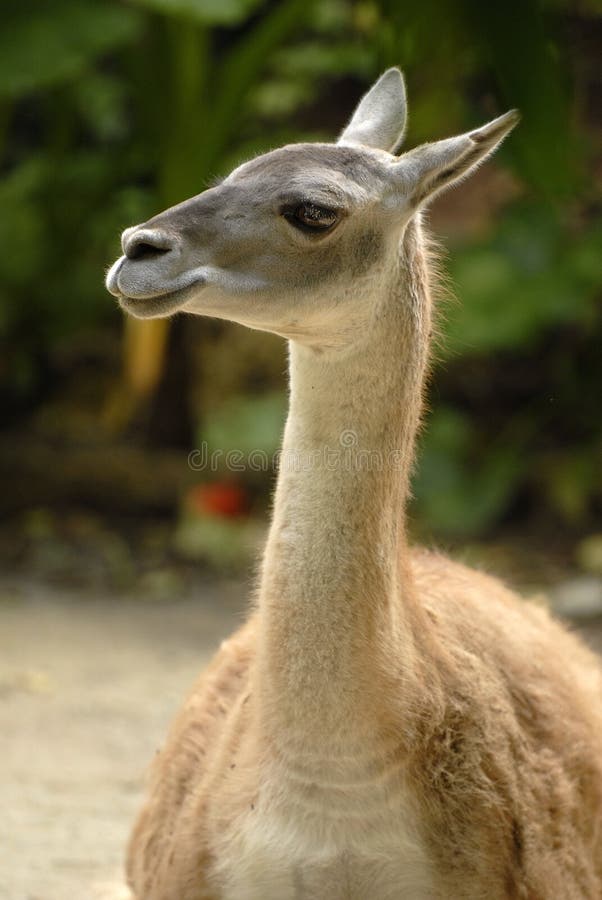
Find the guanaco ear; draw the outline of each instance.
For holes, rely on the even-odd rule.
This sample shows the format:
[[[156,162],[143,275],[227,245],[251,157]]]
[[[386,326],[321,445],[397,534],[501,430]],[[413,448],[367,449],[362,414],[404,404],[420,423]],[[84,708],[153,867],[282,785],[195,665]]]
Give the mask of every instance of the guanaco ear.
[[[403,77],[399,69],[391,68],[382,75],[360,101],[349,123],[339,137],[338,142],[357,144],[393,152],[400,146],[406,123],[406,95]]]
[[[427,202],[438,192],[447,188],[468,175],[495,150],[520,119],[520,115],[517,110],[511,110],[475,131],[437,142],[423,145],[403,155],[395,165],[396,174],[403,188],[406,201],[415,208]]]

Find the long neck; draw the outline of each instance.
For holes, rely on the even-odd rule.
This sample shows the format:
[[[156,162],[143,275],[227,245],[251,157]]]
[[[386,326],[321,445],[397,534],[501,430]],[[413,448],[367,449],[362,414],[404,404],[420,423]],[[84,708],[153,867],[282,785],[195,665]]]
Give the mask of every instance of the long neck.
[[[328,741],[328,736],[355,726],[360,715],[365,728],[373,727],[365,710],[378,707],[386,687],[383,682],[387,653],[402,646],[405,666],[412,667],[418,611],[415,605],[407,562],[404,515],[428,349],[430,306],[426,265],[421,243],[420,226],[416,221],[407,227],[399,248],[379,282],[379,295],[364,298],[374,313],[362,339],[345,351],[320,353],[292,341],[290,348],[290,408],[285,434],[272,524],[265,555],[259,594],[260,631],[257,686],[265,729],[276,738]]]

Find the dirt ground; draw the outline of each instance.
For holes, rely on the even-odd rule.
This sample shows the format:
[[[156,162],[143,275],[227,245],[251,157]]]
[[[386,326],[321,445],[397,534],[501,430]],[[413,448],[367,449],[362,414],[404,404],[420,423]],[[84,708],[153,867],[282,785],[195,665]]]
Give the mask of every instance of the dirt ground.
[[[121,882],[121,863],[128,832],[140,800],[145,767],[162,741],[168,722],[196,675],[220,640],[243,619],[247,589],[237,582],[198,585],[179,601],[112,596],[99,592],[83,599],[80,591],[52,588],[21,579],[0,583],[0,732],[2,743],[0,782],[0,899],[5,900],[108,900],[120,896],[110,887]],[[599,618],[586,626],[584,631],[598,649],[602,650],[602,622]]]
[[[199,588],[199,593],[175,602],[92,596],[20,582],[0,585],[0,725],[2,766],[0,772],[0,899],[5,900],[89,900],[113,897],[108,885],[118,881],[127,834],[140,800],[145,767],[161,743],[171,717],[198,672],[218,644],[241,620],[244,606],[243,587],[232,583]]]

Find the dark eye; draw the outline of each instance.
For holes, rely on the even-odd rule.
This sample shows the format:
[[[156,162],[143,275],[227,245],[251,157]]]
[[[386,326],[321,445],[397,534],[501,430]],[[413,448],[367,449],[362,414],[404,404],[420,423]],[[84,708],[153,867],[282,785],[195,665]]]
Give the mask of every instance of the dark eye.
[[[324,232],[331,228],[338,220],[338,215],[336,211],[308,202],[299,205],[292,209],[285,210],[283,214],[290,223],[301,230],[312,232]]]

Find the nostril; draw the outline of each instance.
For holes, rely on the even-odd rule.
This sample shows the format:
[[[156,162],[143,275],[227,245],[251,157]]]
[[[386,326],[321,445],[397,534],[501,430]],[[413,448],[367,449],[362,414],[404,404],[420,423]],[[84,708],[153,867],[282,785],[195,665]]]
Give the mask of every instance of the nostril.
[[[175,236],[163,231],[150,229],[135,229],[124,232],[122,239],[124,253],[129,260],[152,260],[169,252],[175,248],[177,241]]]
[[[131,260],[136,260],[156,257],[169,252],[170,248],[166,247],[158,247],[146,241],[141,241],[130,245],[126,248],[126,256]]]

